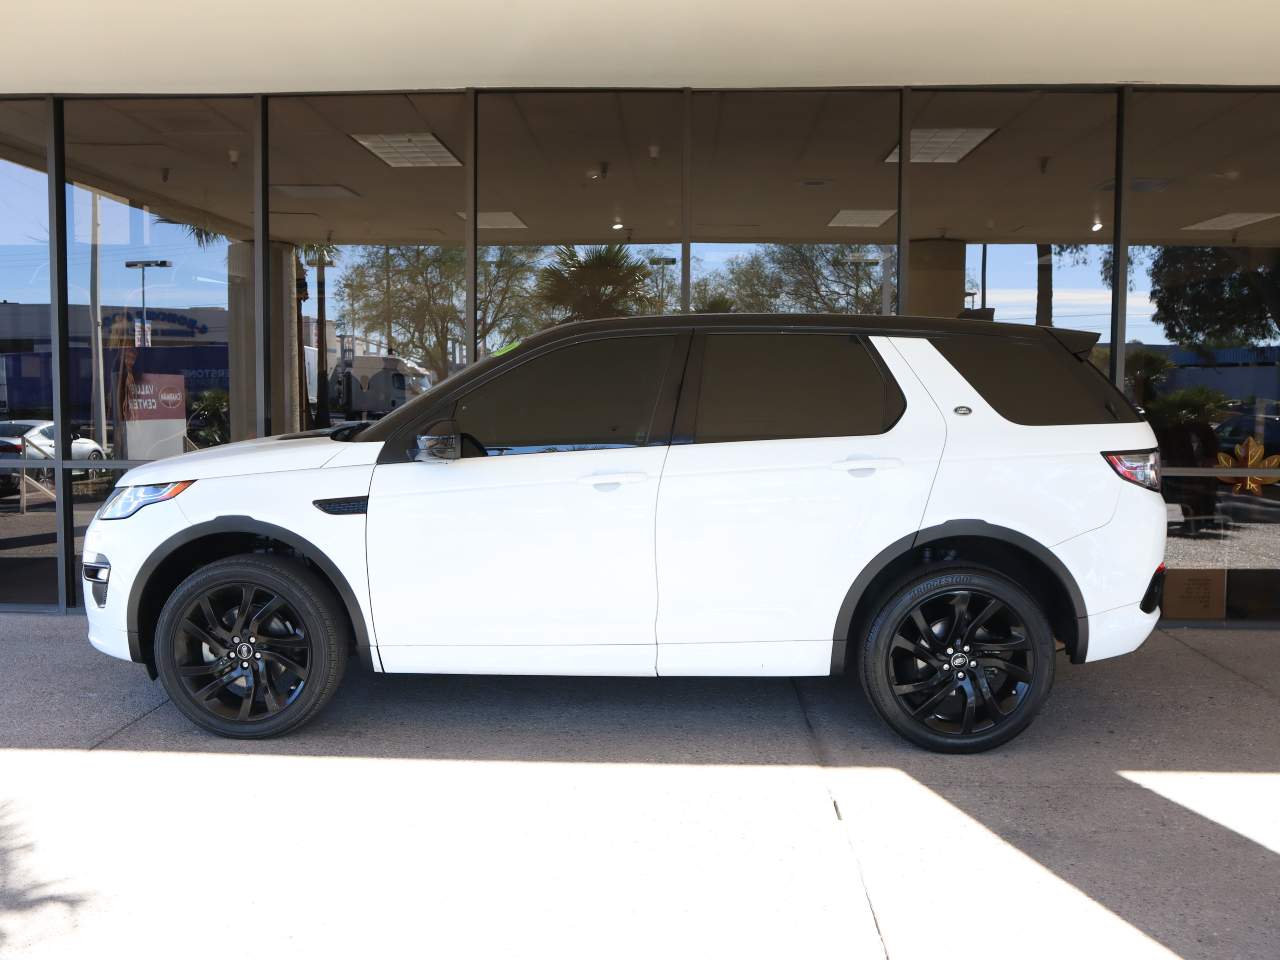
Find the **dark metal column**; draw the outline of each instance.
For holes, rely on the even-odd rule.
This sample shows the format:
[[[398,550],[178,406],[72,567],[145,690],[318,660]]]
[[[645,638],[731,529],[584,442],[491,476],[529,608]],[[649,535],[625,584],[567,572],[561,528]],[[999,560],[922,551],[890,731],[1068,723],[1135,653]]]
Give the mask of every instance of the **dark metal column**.
[[[897,315],[907,314],[909,274],[908,263],[909,251],[910,165],[910,88],[903,88],[900,92],[898,185],[897,206]]]
[[[466,92],[468,134],[464,167],[465,190],[464,207],[466,212],[464,232],[465,236],[465,308],[464,327],[465,351],[464,362],[469,365],[477,359],[478,263],[478,178],[477,173],[478,151],[478,100],[475,88],[469,88]]]
[[[683,133],[682,156],[681,201],[681,311],[687,313],[691,311],[691,225],[692,209],[691,186],[692,154],[692,92],[690,88],[683,88]]]
[[[52,364],[52,414],[55,425],[55,511],[59,606],[64,610],[75,604],[75,556],[73,496],[70,469],[63,466],[72,462],[70,425],[68,419],[70,408],[69,326],[67,284],[67,214],[65,188],[64,113],[62,100],[50,96],[47,100],[47,135],[46,158],[48,197],[51,356]]]
[[[1129,263],[1127,225],[1128,161],[1127,118],[1130,106],[1132,89],[1124,86],[1117,94],[1116,151],[1115,155],[1112,293],[1111,344],[1109,373],[1114,384],[1123,390],[1125,375],[1125,347],[1127,319],[1127,299]]]
[[[271,336],[271,291],[272,285],[269,228],[269,133],[268,98],[258,94],[254,99],[254,209],[253,213],[254,235],[254,341],[256,348],[255,377],[256,427],[257,436],[270,436],[272,431]]]

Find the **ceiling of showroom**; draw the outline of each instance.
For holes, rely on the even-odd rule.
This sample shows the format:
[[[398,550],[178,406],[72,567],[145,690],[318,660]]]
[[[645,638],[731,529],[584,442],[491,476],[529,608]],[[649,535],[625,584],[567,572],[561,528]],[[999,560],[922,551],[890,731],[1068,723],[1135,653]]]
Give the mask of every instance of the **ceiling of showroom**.
[[[889,92],[794,92],[695,93],[692,118],[691,235],[695,242],[763,240],[885,243],[895,239],[897,95]],[[480,101],[480,242],[525,243],[633,241],[650,245],[680,240],[683,113],[679,92],[582,92],[485,94]],[[912,236],[984,242],[1107,242],[1113,207],[1115,96],[1103,93],[946,91],[914,94],[910,121],[919,134],[978,130],[956,162],[911,164]],[[272,234],[293,242],[376,243],[462,243],[465,173],[461,166],[391,166],[355,138],[430,133],[447,158],[466,156],[465,98],[457,93],[273,97],[271,109]],[[1137,92],[1130,117],[1131,236],[1134,242],[1280,244],[1280,215],[1232,230],[1190,230],[1186,227],[1229,214],[1280,213],[1280,94]],[[164,216],[248,239],[252,220],[252,104],[246,98],[161,99],[68,100],[66,127],[68,176]],[[0,154],[30,164],[42,136],[40,102],[0,101]],[[490,215],[524,227],[486,228]],[[830,226],[843,210],[846,222],[880,225]]]

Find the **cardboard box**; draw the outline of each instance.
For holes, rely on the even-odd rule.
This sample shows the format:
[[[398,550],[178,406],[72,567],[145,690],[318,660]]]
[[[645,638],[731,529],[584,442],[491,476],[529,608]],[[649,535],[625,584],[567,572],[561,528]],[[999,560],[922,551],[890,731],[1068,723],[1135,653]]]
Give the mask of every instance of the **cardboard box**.
[[[1223,569],[1168,569],[1166,577],[1162,607],[1162,617],[1169,619],[1224,619],[1226,612],[1226,581],[1227,571]]]

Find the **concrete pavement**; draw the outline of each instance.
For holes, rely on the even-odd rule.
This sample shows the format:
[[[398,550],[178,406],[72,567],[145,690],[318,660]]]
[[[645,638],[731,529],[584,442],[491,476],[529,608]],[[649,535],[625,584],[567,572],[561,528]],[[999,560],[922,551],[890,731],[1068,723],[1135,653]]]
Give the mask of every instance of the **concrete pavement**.
[[[837,680],[644,680],[367,676],[354,670],[321,718],[290,738],[253,744],[216,740],[189,726],[139,668],[100,656],[84,642],[80,619],[0,614],[0,957],[125,955],[137,958],[356,952],[392,956],[822,956],[885,957],[1274,956],[1280,932],[1280,639],[1278,631],[1162,629],[1137,655],[1075,669],[1060,659],[1058,683],[1043,716],[1014,744],[978,757],[937,757],[912,748],[882,729],[857,691]]]

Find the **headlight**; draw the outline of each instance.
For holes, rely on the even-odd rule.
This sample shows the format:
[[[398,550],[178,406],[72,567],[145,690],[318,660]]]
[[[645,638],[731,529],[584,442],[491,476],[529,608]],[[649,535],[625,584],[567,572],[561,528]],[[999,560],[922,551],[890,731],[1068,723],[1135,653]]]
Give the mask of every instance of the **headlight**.
[[[173,483],[148,485],[117,487],[103,504],[98,513],[98,518],[104,520],[116,520],[130,517],[145,506],[174,498],[196,481],[182,481]]]

